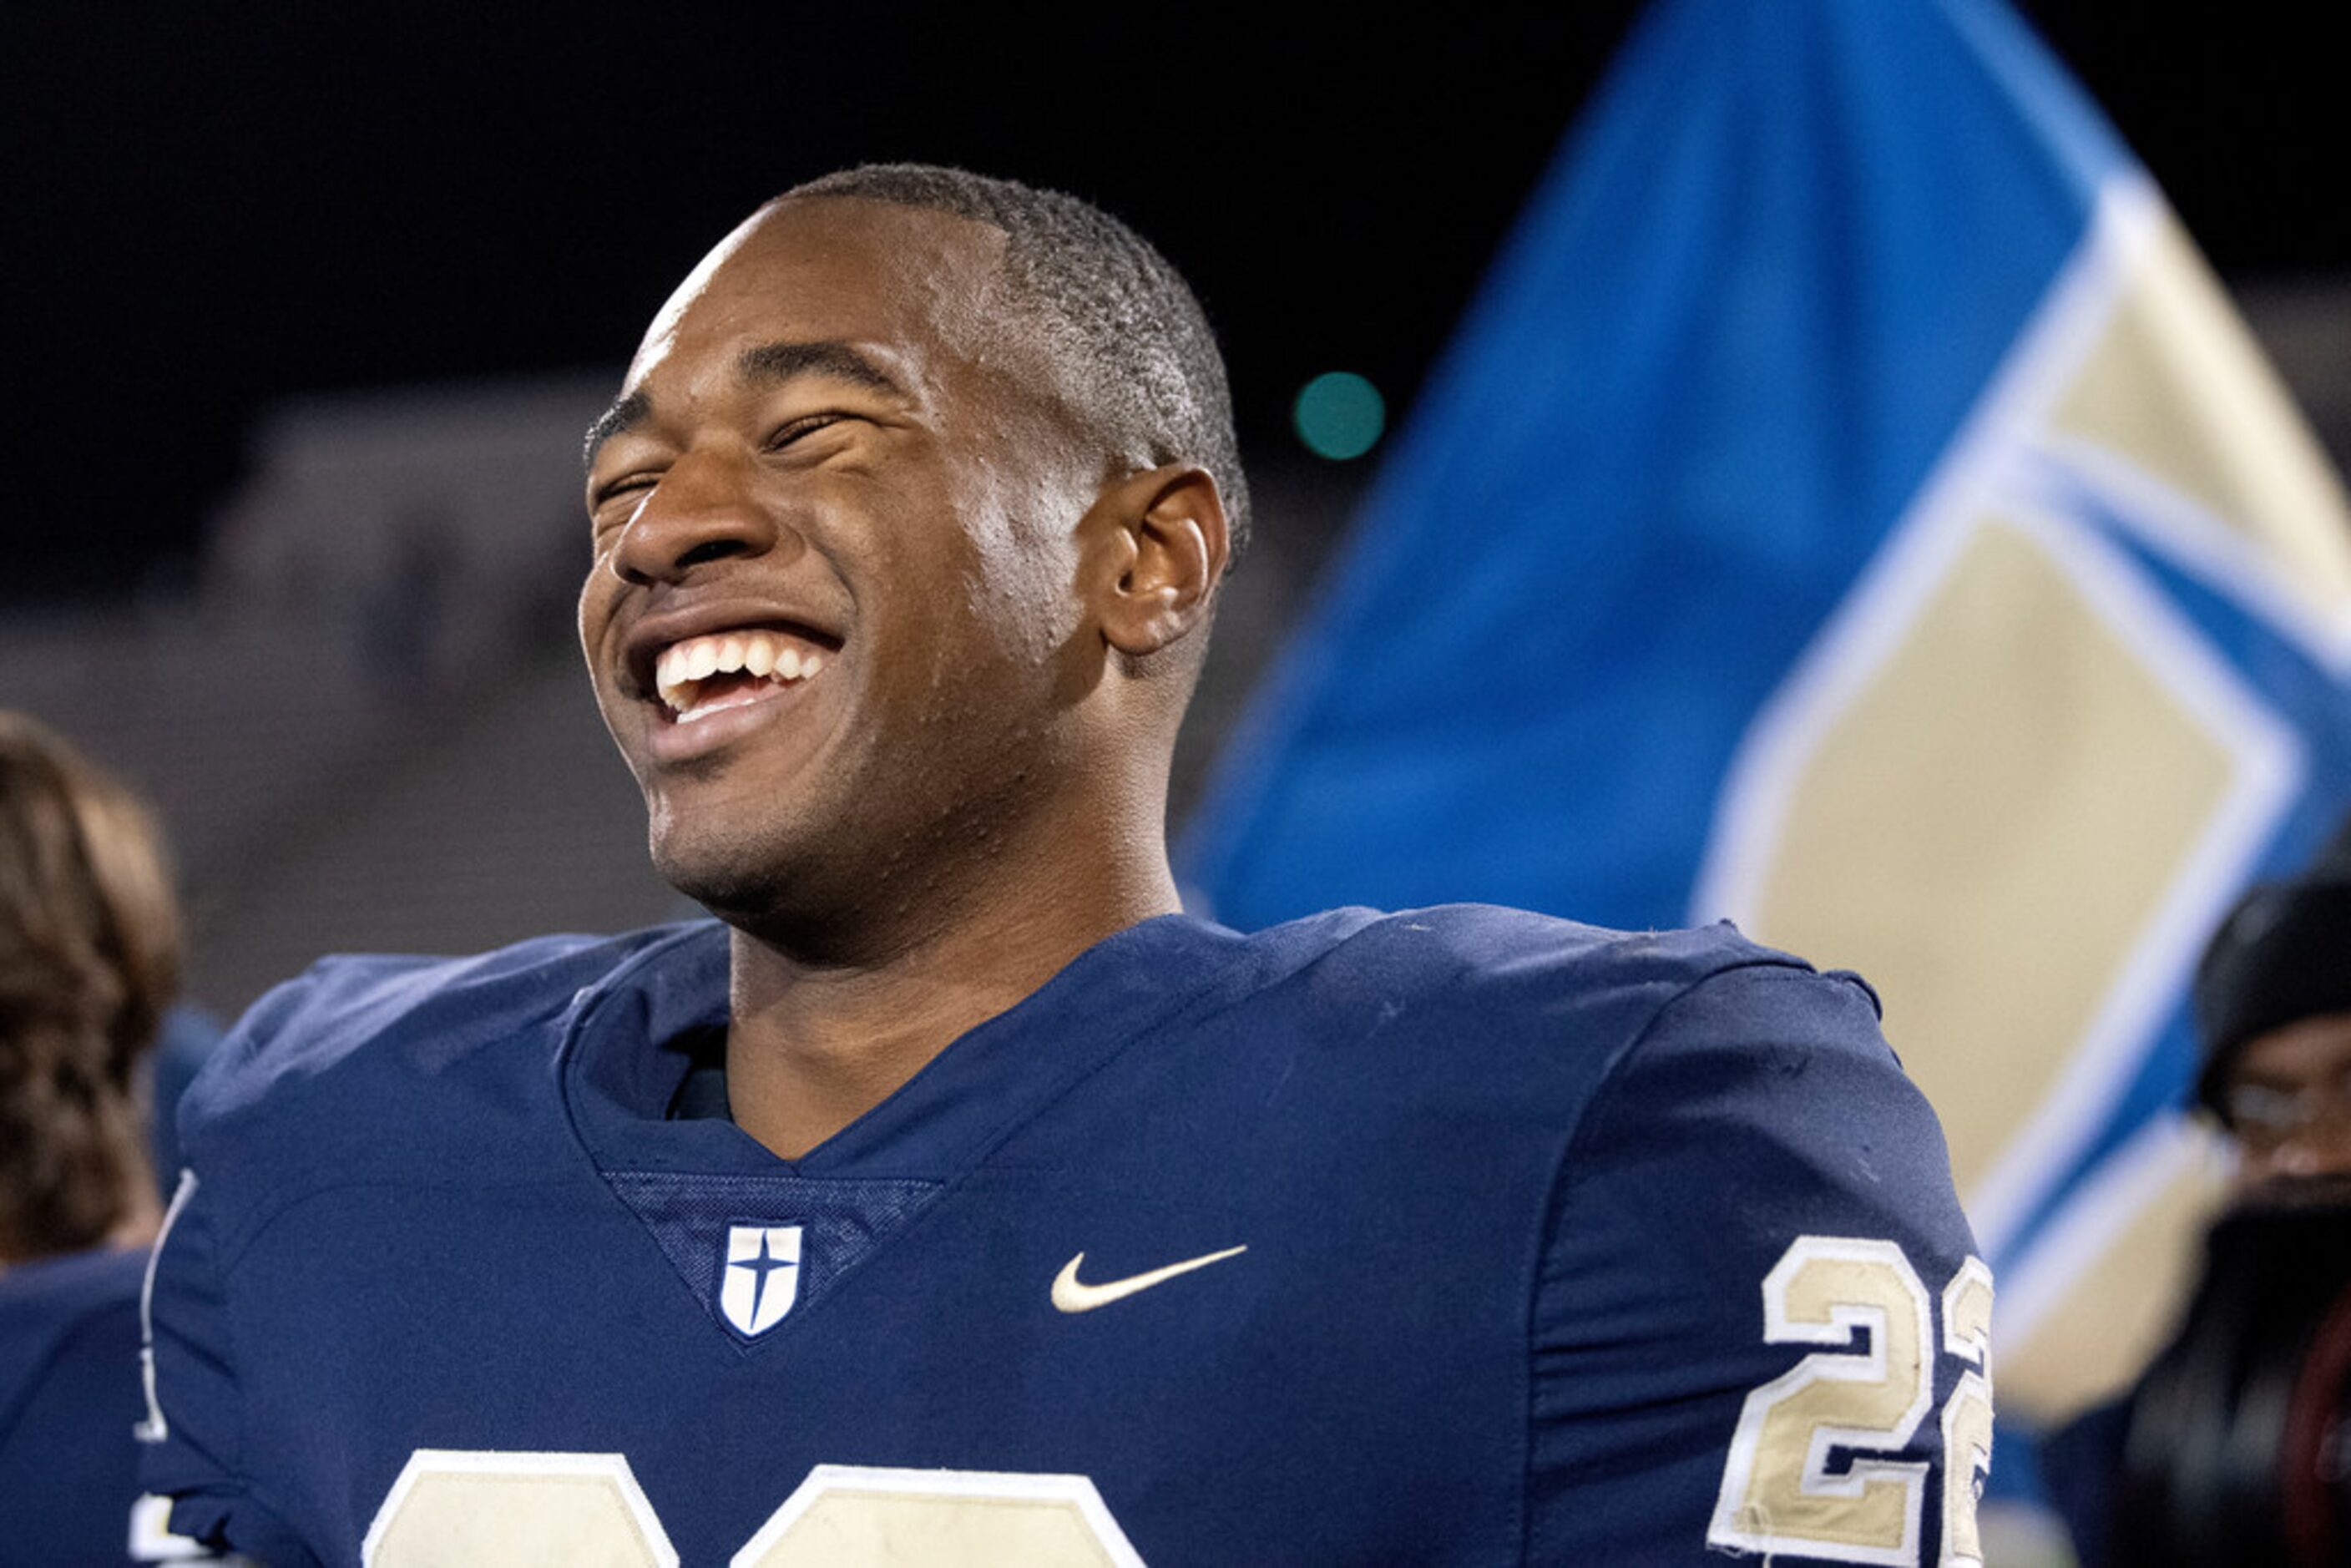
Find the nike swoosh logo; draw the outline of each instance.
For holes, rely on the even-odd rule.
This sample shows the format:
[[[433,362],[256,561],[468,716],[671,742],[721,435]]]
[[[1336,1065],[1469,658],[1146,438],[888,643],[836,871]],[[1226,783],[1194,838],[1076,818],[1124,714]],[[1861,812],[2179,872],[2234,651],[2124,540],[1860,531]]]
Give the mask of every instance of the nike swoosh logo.
[[[1092,1311],[1126,1298],[1179,1276],[1245,1252],[1248,1248],[1243,1244],[1119,1280],[1097,1284],[1082,1283],[1077,1274],[1085,1256],[1082,1251],[1072,1257],[1053,1281],[1050,1293],[1051,1304],[1062,1313],[1073,1314]]]

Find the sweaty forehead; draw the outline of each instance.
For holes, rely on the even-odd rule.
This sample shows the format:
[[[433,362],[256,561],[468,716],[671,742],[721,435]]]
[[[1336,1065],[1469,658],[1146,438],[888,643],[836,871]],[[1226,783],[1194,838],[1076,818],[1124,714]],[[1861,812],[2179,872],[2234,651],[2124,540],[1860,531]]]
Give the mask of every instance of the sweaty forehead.
[[[744,343],[833,340],[872,344],[917,361],[984,358],[984,332],[1001,276],[1006,235],[991,225],[937,212],[854,197],[784,198],[762,207],[708,254],[655,316],[631,367],[628,384],[638,387],[664,365],[672,370],[724,362]]]

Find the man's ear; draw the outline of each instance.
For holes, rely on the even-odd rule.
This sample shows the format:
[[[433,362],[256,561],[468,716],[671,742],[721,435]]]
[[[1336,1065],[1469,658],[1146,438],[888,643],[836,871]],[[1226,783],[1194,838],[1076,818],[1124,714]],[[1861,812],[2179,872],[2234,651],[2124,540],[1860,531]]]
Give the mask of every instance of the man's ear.
[[[1092,542],[1086,558],[1089,592],[1107,643],[1130,656],[1143,657],[1179,641],[1204,619],[1228,563],[1230,546],[1228,520],[1215,482],[1205,469],[1177,463],[1138,473],[1109,485],[1099,497],[1085,523]]]

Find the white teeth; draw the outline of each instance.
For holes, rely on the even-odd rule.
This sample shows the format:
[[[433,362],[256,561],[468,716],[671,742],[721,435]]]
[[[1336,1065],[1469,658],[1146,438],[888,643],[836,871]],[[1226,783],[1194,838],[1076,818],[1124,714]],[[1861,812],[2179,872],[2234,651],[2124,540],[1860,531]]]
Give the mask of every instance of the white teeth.
[[[719,710],[700,707],[698,685],[718,673],[740,671],[778,684],[810,678],[822,667],[821,656],[814,651],[804,653],[773,632],[754,629],[685,639],[663,650],[655,661],[654,676],[658,695],[684,722]]]

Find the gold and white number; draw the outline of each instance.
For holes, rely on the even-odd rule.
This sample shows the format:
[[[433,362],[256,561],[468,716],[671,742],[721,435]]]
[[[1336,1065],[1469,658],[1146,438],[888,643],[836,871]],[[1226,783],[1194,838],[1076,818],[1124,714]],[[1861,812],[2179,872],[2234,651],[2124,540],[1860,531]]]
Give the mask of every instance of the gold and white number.
[[[1084,1476],[912,1470],[819,1466],[731,1562],[730,1568],[881,1568],[902,1563],[951,1564],[960,1568],[1142,1568],[1141,1561]]]
[[[372,1568],[423,1568],[424,1564],[480,1563],[486,1568],[559,1563],[588,1568],[677,1568],[679,1558],[623,1456],[618,1454],[550,1453],[416,1449],[381,1503],[362,1544],[362,1563]]]
[[[1951,1281],[1943,1296],[1944,1350],[1970,1365],[1947,1402],[1942,1421],[1944,1464],[1944,1532],[1939,1568],[1982,1568],[1982,1554],[1977,1530],[1976,1504],[1991,1465],[1993,1423],[1991,1342],[1994,1281],[1984,1262],[1970,1257]]]
[[[1763,1281],[1766,1343],[1821,1345],[1785,1374],[1748,1394],[1729,1451],[1707,1540],[1709,1546],[1907,1568],[1918,1564],[1928,1464],[1891,1458],[1907,1445],[1932,1406],[1936,1342],[1929,1295],[1898,1245],[1879,1239],[1804,1237],[1793,1241]],[[1970,1364],[1942,1416],[1946,1474],[1940,1498],[1941,1568],[1980,1563],[1975,1521],[1976,1498],[1992,1446],[1989,1331],[1992,1279],[1981,1261],[1970,1258],[1943,1293],[1944,1350]],[[1840,1471],[1829,1468],[1836,1455],[1847,1459]]]
[[[1087,1477],[818,1466],[730,1561],[730,1568],[872,1568],[913,1562],[964,1568],[1142,1568],[1141,1562]],[[461,1563],[472,1568],[514,1568],[554,1563],[586,1568],[677,1568],[678,1555],[622,1455],[417,1450],[394,1483],[368,1531],[361,1552],[365,1568],[415,1568]]]

